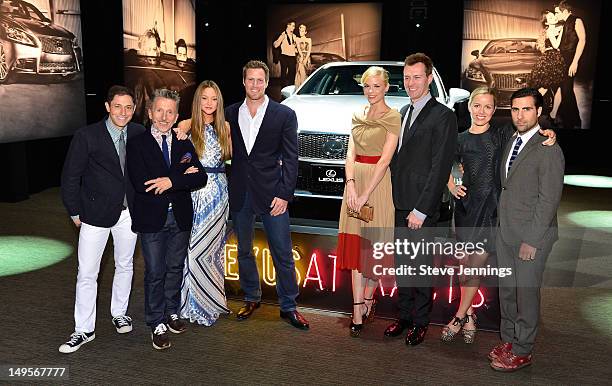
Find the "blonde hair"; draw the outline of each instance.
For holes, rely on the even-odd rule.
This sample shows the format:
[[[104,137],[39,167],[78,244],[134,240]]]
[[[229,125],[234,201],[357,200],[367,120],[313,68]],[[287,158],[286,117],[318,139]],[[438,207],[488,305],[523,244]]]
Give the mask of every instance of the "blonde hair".
[[[205,153],[205,144],[206,142],[204,128],[205,123],[204,116],[201,106],[201,101],[204,90],[211,87],[217,95],[217,108],[213,115],[213,127],[216,133],[221,149],[222,155],[222,159],[226,160],[231,158],[231,152],[230,133],[225,124],[224,107],[223,98],[220,90],[217,84],[211,80],[205,80],[200,83],[195,92],[192,105],[192,114],[190,124],[191,139],[199,159]]]
[[[363,73],[360,81],[362,85],[363,84],[367,81],[367,79],[373,76],[380,76],[383,80],[386,86],[387,85],[389,84],[389,75],[388,71],[383,68],[379,66],[371,66]]]
[[[482,95],[487,94],[492,95],[495,108],[497,105],[497,98],[495,89],[490,87],[485,86],[481,86],[473,90],[469,98],[468,106],[471,106],[474,98],[479,95]]]

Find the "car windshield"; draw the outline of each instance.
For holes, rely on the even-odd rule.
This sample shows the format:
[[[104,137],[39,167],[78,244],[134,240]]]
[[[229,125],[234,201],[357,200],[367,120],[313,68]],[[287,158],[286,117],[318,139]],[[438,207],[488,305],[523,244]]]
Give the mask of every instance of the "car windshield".
[[[299,90],[298,95],[363,95],[363,87],[360,81],[362,75],[371,65],[339,65],[320,69],[309,77],[304,85]],[[391,96],[408,97],[403,84],[403,65],[380,65],[389,72],[389,90],[386,95]],[[434,81],[430,86],[430,91],[433,97],[438,97],[438,91]]]
[[[19,1],[9,1],[8,4],[8,13],[13,17],[25,19],[30,19],[45,22],[49,21],[39,10],[32,5],[28,3]]]
[[[489,42],[483,51],[483,55],[509,54],[510,53],[528,53],[530,54],[539,53],[539,51],[536,47],[536,40],[524,40],[513,39],[507,40],[493,41]]]

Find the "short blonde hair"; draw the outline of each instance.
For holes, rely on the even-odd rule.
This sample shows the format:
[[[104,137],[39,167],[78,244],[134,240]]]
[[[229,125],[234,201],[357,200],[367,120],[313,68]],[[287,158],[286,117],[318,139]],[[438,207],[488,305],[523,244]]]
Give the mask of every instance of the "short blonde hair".
[[[492,95],[495,108],[497,105],[497,98],[495,89],[490,87],[485,86],[481,86],[473,90],[469,97],[468,106],[471,106],[474,98],[479,95],[483,95],[487,94]]]
[[[364,84],[367,80],[369,78],[373,76],[380,76],[383,80],[386,86],[387,85],[389,84],[389,74],[387,70],[379,66],[371,66],[363,73],[361,78],[360,80],[361,84]]]

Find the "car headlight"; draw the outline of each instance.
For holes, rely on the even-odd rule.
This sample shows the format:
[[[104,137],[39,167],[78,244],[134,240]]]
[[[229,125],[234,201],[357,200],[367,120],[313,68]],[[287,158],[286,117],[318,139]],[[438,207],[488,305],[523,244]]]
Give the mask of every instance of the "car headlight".
[[[5,23],[1,23],[1,25],[5,31],[7,39],[17,43],[35,47],[37,46],[36,41],[33,37],[21,29],[10,26]]]
[[[472,80],[477,81],[484,82],[485,80],[483,73],[479,70],[472,67],[468,67],[466,71],[466,78]]]

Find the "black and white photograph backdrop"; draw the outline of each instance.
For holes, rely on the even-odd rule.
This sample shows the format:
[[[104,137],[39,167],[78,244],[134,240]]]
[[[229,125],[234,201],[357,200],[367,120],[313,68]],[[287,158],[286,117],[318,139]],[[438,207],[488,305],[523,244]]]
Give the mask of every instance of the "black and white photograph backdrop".
[[[496,87],[498,95],[498,109],[508,109],[510,105],[510,94],[520,88],[529,86],[538,88],[544,97],[542,124],[554,128],[590,128],[596,57],[597,53],[601,5],[600,0],[574,0],[557,2],[550,0],[465,0],[464,5],[464,23],[462,57],[462,87],[470,91],[477,87],[486,85]]]
[[[136,95],[136,107],[134,121],[146,124],[148,120],[146,106],[154,90],[163,87],[178,91],[181,97],[179,114],[181,119],[189,117],[191,104],[196,85],[196,75],[195,0],[123,0],[123,10],[124,70],[126,86],[132,88]]]
[[[380,60],[380,47],[382,8],[381,3],[348,3],[344,4],[299,4],[269,5],[268,10],[267,47],[267,61],[271,71],[270,92],[272,96],[280,95],[279,90],[287,85],[296,85],[296,90],[313,71],[327,62]]]
[[[83,80],[80,0],[0,0],[0,143],[5,143],[70,135],[86,122],[85,97]]]

